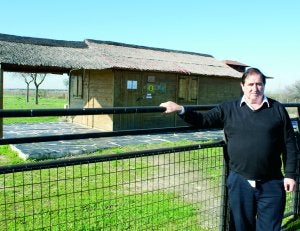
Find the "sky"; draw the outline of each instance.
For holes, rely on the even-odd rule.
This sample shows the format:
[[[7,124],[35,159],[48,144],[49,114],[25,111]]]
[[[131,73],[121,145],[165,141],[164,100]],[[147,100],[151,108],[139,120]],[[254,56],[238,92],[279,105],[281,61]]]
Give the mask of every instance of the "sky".
[[[73,41],[81,41],[89,39],[118,42],[137,45],[202,53],[209,54],[220,60],[228,59],[237,61],[253,67],[259,68],[264,74],[274,78],[267,81],[266,91],[280,91],[300,80],[300,73],[298,69],[300,65],[300,1],[294,0],[253,0],[249,1],[233,0],[152,0],[145,1],[141,0],[81,0],[5,0],[1,3],[0,26],[0,33],[21,36]],[[66,87],[54,78],[52,82],[47,82],[47,87],[52,88]],[[4,87],[10,87],[16,85],[16,81],[10,83],[4,78]],[[62,75],[56,79],[61,80]]]

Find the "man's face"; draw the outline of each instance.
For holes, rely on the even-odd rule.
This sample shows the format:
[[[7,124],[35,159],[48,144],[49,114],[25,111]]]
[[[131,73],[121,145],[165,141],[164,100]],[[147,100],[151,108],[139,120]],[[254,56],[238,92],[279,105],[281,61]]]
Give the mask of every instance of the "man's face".
[[[243,85],[241,82],[242,91],[243,89],[244,96],[248,102],[254,102],[252,103],[258,102],[256,103],[261,103],[264,93],[264,84],[260,75],[256,73],[254,73],[247,76]]]

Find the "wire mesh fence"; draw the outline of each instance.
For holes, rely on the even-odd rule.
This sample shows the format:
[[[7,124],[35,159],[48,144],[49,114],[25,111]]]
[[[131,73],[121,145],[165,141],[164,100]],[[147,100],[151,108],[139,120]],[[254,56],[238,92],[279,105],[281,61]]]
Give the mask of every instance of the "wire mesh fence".
[[[211,147],[188,146],[177,150],[152,151],[145,154],[129,153],[126,157],[118,155],[105,156],[90,160],[74,162],[68,167],[68,160],[58,162],[57,167],[50,161],[48,167],[46,162],[41,166],[29,164],[16,168],[2,168],[0,178],[1,189],[0,202],[0,230],[7,230],[160,230],[218,230],[221,218],[222,202],[223,147],[219,144]]]

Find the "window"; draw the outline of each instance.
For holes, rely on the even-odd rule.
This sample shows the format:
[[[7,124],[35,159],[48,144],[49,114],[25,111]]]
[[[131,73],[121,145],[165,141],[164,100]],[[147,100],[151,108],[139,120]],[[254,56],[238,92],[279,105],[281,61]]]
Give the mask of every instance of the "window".
[[[71,79],[72,81],[72,93],[73,97],[80,98],[84,97],[83,96],[83,79],[82,75],[74,75],[74,77],[73,75]]]
[[[195,78],[191,78],[189,82],[189,94],[188,99],[191,101],[197,101],[198,89],[198,78],[194,77]]]
[[[198,79],[197,77],[193,77],[181,76],[179,77],[178,86],[178,100],[181,102],[197,102],[198,90]]]
[[[135,80],[127,80],[127,89],[136,90],[138,86],[137,85],[137,81]]]
[[[183,77],[181,77],[179,78],[178,89],[178,99],[180,100],[184,100],[186,99],[187,89],[187,79]]]

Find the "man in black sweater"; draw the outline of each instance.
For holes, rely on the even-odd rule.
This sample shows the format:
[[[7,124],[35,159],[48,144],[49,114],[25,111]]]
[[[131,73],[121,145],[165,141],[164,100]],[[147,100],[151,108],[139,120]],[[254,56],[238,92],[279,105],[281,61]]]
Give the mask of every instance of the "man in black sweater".
[[[177,112],[181,118],[187,122],[200,128],[224,128],[224,131],[228,146],[229,164],[230,171],[227,181],[230,203],[236,230],[239,231],[247,230],[252,231],[277,231],[281,230],[281,224],[284,212],[286,196],[284,192],[291,192],[295,189],[296,161],[298,152],[293,129],[288,113],[280,103],[264,95],[264,90],[266,78],[262,72],[256,68],[249,68],[242,76],[241,86],[244,94],[242,98],[234,101],[222,103],[209,111],[204,113],[191,111],[186,108],[171,101],[163,103],[159,105],[166,108],[165,113]],[[284,176],[281,170],[282,161],[284,165]]]

